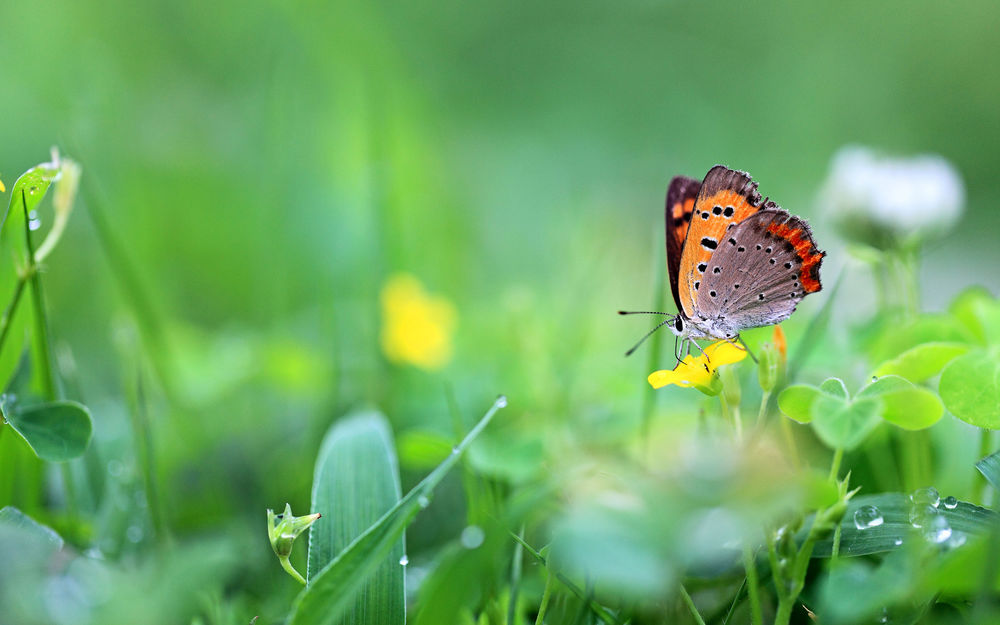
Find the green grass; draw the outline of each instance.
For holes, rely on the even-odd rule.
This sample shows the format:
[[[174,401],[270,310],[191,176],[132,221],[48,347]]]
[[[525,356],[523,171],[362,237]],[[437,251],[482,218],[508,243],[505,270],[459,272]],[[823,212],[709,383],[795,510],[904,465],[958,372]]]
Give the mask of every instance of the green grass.
[[[848,4],[827,10],[789,4],[351,3],[301,5],[78,3],[3,6],[0,206],[0,625],[401,623],[481,625],[807,623],[811,611],[823,623],[993,623],[1000,620],[998,493],[1000,316],[995,186],[999,77],[991,72],[998,8],[989,2]],[[788,352],[780,353],[770,327],[744,333],[756,357],[723,368],[706,388],[649,388],[647,375],[673,365],[671,334],[659,332],[629,359],[622,353],[652,325],[614,311],[671,307],[663,252],[663,193],[672,174],[699,176],[717,161],[752,172],[763,193],[809,221],[825,258],[822,287],[784,325]],[[941,153],[965,181],[964,216],[954,229],[916,238],[863,234],[831,207],[823,182],[837,149],[855,142],[896,154]],[[266,510],[322,513],[308,531],[269,546]],[[419,286],[387,305],[384,288],[400,279]],[[54,142],[71,157],[33,167]],[[510,399],[504,410],[488,409],[500,392]]]

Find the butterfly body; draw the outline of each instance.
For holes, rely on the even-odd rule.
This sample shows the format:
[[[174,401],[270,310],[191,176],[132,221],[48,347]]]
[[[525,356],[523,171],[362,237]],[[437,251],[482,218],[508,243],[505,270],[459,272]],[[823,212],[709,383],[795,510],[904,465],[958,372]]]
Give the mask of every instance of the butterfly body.
[[[780,323],[789,317],[803,297],[821,289],[819,270],[824,253],[818,249],[807,224],[767,199],[762,200],[755,183],[748,174],[718,165],[710,170],[702,182],[680,176],[672,179],[667,193],[666,216],[667,260],[671,289],[679,314],[669,322],[671,330],[682,339],[734,339],[745,329]]]

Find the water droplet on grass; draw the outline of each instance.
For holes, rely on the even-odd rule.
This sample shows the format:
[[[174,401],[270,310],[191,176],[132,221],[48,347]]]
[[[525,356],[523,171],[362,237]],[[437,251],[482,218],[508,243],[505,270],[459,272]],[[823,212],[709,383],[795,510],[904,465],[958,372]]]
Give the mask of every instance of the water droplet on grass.
[[[953,496],[948,496],[942,500],[944,507],[948,509],[955,509],[958,504],[958,500]]]
[[[141,526],[134,524],[128,527],[126,531],[126,536],[129,541],[133,543],[139,543],[143,538],[144,532]]]
[[[910,512],[909,517],[910,524],[915,528],[924,528],[935,516],[940,515],[939,511],[934,507],[930,505],[913,506]]]
[[[499,395],[496,400],[496,406],[499,408],[503,408],[507,406],[507,399],[505,395]]]
[[[910,495],[910,501],[915,505],[929,505],[937,508],[940,502],[940,497],[938,491],[933,487],[924,488],[918,489]]]
[[[112,477],[116,477],[120,476],[123,472],[124,468],[121,462],[116,460],[112,460],[108,462],[107,468],[108,472]]]
[[[897,546],[898,546],[902,545],[903,541],[903,539],[901,538],[896,538],[894,541],[894,545]]]
[[[467,549],[476,549],[484,542],[485,534],[482,528],[475,525],[471,525],[463,529],[460,539],[462,545]]]
[[[939,544],[944,542],[951,538],[953,532],[947,519],[938,512],[929,519],[924,528],[924,534],[926,539],[934,543]]]
[[[868,505],[862,507],[855,511],[854,516],[854,522],[857,529],[862,530],[882,525],[884,521],[881,511],[875,506]]]
[[[420,495],[417,500],[418,504],[421,508],[427,508],[430,503],[430,499],[425,495]]]
[[[402,566],[407,566],[409,562],[408,560],[408,556],[404,554],[400,559],[398,563]]]

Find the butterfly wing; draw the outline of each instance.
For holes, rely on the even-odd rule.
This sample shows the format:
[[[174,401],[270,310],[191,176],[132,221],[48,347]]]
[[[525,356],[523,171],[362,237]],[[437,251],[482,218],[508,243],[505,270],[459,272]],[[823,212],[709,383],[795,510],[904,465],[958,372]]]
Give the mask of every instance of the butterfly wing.
[[[692,214],[701,183],[694,179],[683,176],[677,176],[672,179],[669,185],[666,198],[665,218],[666,230],[666,242],[668,275],[672,293],[678,311],[682,311],[678,288],[678,273],[681,261],[681,255],[684,242],[690,223]]]
[[[713,253],[725,239],[727,231],[758,211],[762,206],[760,195],[757,191],[757,185],[748,174],[717,165],[708,172],[700,188],[681,254],[677,287],[679,303],[688,319],[694,316],[699,298],[699,287],[708,262]]]
[[[740,329],[776,324],[788,318],[805,295],[821,290],[819,270],[825,253],[817,248],[808,225],[804,221],[782,209],[769,207],[752,215],[730,230],[710,258],[699,290],[698,311],[708,319],[721,319]]]

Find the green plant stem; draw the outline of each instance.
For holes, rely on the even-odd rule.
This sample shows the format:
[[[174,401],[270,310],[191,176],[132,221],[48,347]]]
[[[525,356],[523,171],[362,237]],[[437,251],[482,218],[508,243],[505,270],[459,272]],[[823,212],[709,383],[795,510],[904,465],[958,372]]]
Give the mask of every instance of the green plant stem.
[[[783,416],[779,416],[783,436],[789,457],[794,468],[799,468],[801,463],[796,444],[794,434],[792,427],[791,420]]]
[[[0,318],[0,350],[1,352],[8,336],[12,320],[24,290],[29,278],[28,273],[35,270],[34,266],[29,266],[24,275],[19,276],[12,298],[6,309],[2,318]]]
[[[744,544],[743,549],[743,555],[744,567],[746,572],[747,586],[751,612],[751,621],[752,625],[762,625],[762,619],[760,598],[758,592],[758,578],[756,564],[753,552],[748,544]]]
[[[730,423],[733,429],[734,435],[737,441],[743,441],[743,436],[742,427],[739,409],[739,405],[730,407],[729,403],[725,400],[725,392],[719,394],[724,419]]]
[[[601,620],[608,625],[616,625],[619,621],[605,608],[591,599],[574,583],[562,574],[558,572],[553,572],[554,577],[582,601],[590,606],[591,611]],[[547,559],[519,536],[509,531],[511,537],[522,546],[523,549],[537,561],[548,570]]]
[[[705,625],[705,622],[689,594],[682,583],[679,587],[679,591],[682,599],[698,625]]]
[[[36,371],[39,379],[41,395],[48,401],[55,401],[59,395],[52,363],[51,342],[49,338],[48,323],[40,275],[37,269],[37,263],[29,225],[30,221],[28,214],[25,192],[22,187],[22,208],[24,215],[24,232],[27,255],[28,268],[25,272],[25,277],[30,283],[33,309],[34,337],[37,342],[35,354],[38,360]],[[73,473],[69,463],[60,463],[60,469],[66,496],[67,510],[71,516],[75,516],[77,509],[77,499]],[[17,305],[15,300],[11,305]]]
[[[287,572],[304,586],[307,584],[306,580],[299,573],[291,564],[287,556],[279,558],[280,563],[286,572]]]
[[[542,596],[535,622],[535,625],[543,625],[545,615],[551,595],[554,575],[546,567],[546,579]]]
[[[94,226],[100,246],[107,258],[111,273],[129,302],[143,340],[144,352],[150,360],[164,392],[170,400],[178,401],[178,395],[174,378],[173,357],[173,349],[166,337],[165,326],[138,272],[125,251],[125,247],[116,237],[105,216],[95,193],[85,186],[85,206]]]
[[[763,391],[760,405],[757,417],[756,427],[760,427],[764,423],[767,412],[768,403],[771,396],[771,391]]]
[[[904,479],[904,488],[908,491],[912,491],[927,484],[927,480],[924,468],[924,462],[925,454],[922,448],[926,442],[921,435],[925,432],[905,431],[898,431],[900,443],[902,460],[904,464],[902,472]]]
[[[516,619],[518,599],[522,573],[523,555],[524,549],[519,543],[515,545],[511,568],[511,587],[506,622],[511,625],[515,623]],[[523,542],[524,531],[525,531],[523,523],[519,532],[519,537]]]
[[[658,396],[655,389],[646,385],[641,408],[641,457],[644,463],[648,458],[651,450],[651,430],[652,418]],[[666,265],[661,262],[657,273],[656,296],[652,310],[661,312],[666,303]],[[656,370],[661,351],[663,332],[657,332],[651,337],[646,366],[646,374]]]
[[[838,479],[840,467],[844,453],[842,448],[837,448],[835,451],[831,464],[830,474],[829,476],[832,481]]]

